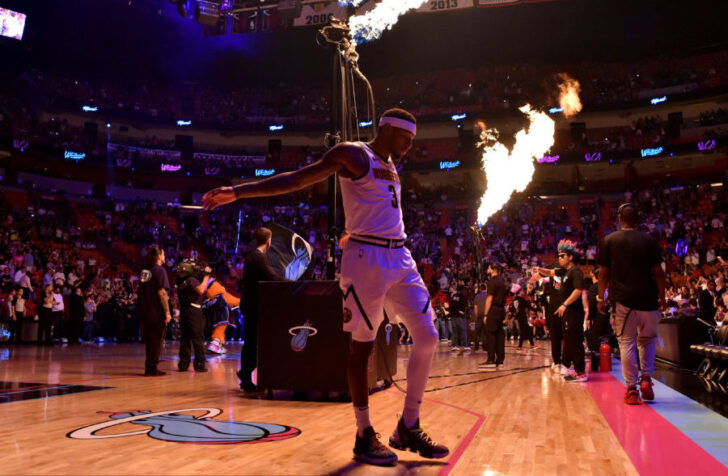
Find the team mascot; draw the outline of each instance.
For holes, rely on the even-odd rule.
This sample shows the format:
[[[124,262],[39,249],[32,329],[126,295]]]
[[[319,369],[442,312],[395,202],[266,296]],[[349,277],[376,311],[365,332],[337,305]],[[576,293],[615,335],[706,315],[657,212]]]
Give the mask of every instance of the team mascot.
[[[205,293],[206,299],[203,304],[203,308],[205,312],[210,318],[213,328],[211,340],[207,348],[208,351],[215,354],[222,354],[226,353],[225,346],[225,333],[228,325],[236,327],[242,323],[242,315],[240,309],[240,299],[226,291],[225,287],[213,278],[210,283]]]

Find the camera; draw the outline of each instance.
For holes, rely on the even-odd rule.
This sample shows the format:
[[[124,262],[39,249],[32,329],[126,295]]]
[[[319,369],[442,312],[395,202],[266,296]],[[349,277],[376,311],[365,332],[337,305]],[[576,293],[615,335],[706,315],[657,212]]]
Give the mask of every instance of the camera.
[[[212,274],[212,268],[206,263],[199,262],[192,260],[183,260],[177,267],[176,273],[178,283],[181,283],[189,277],[194,277],[200,280],[204,278],[204,276]]]

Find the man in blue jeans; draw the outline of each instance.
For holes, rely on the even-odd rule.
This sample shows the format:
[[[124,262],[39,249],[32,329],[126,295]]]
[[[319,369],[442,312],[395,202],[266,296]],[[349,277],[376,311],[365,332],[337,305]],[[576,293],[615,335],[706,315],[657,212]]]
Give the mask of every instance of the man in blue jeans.
[[[626,404],[634,405],[654,399],[651,377],[654,367],[658,324],[661,318],[660,310],[665,306],[665,275],[661,266],[662,260],[661,251],[656,239],[648,233],[636,230],[637,211],[633,204],[625,203],[618,208],[620,230],[605,237],[600,247],[598,262],[600,268],[598,282],[597,307],[602,314],[606,312],[605,294],[608,288],[610,302],[616,306],[610,321],[619,341],[623,374],[627,388],[624,399]],[[639,349],[641,376],[638,375],[637,349]],[[642,399],[637,388],[639,383]]]

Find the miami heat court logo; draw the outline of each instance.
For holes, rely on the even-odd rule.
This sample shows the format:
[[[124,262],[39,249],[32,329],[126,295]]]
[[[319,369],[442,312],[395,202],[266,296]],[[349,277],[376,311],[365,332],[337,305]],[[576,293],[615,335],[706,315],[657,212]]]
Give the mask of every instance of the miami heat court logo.
[[[110,414],[111,420],[77,429],[67,434],[68,438],[86,440],[106,439],[146,435],[155,439],[171,442],[203,444],[235,444],[268,442],[293,438],[302,432],[298,429],[283,425],[263,423],[212,420],[223,411],[215,408],[189,408],[191,409],[171,410],[158,412],[146,411],[138,411]],[[121,432],[103,431],[129,424],[146,427],[140,430]],[[195,416],[187,413],[196,413],[205,412],[202,416]]]
[[[292,327],[288,332],[292,336],[290,345],[292,350],[296,352],[300,352],[304,350],[307,343],[308,337],[316,335],[319,331],[317,329],[311,326],[311,322],[307,320],[304,324],[300,326]]]

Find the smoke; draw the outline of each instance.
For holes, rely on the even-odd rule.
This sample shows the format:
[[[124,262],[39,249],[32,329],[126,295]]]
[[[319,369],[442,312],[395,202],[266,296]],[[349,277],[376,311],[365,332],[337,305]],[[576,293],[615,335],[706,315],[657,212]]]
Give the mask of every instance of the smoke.
[[[371,41],[380,38],[384,31],[392,28],[398,22],[399,17],[411,10],[421,6],[428,0],[383,0],[371,10],[361,15],[352,16],[349,20],[349,25],[354,42],[358,43]],[[360,0],[349,0],[343,3],[356,6],[362,3]]]
[[[558,83],[558,87],[560,92],[559,103],[565,117],[570,117],[579,113],[583,107],[579,97],[581,90],[580,83],[576,80],[570,77],[565,73],[560,73],[556,75]]]
[[[531,125],[515,134],[515,144],[510,152],[498,139],[498,131],[494,129],[487,129],[483,123],[478,123],[483,130],[481,137],[483,150],[482,159],[482,167],[485,173],[487,181],[487,188],[481,200],[477,215],[477,222],[479,226],[485,225],[490,217],[503,207],[513,193],[523,191],[531,181],[535,170],[534,161],[542,157],[554,145],[555,122],[544,113],[532,110],[529,104],[518,109],[528,117]]]

